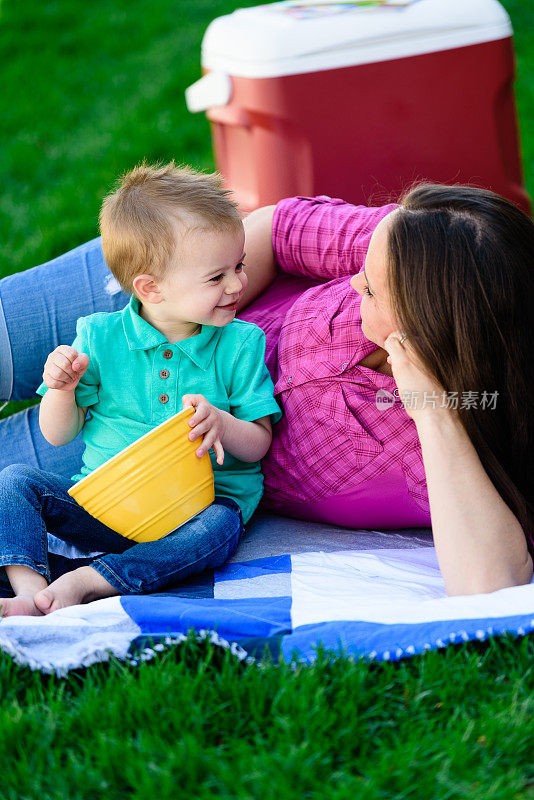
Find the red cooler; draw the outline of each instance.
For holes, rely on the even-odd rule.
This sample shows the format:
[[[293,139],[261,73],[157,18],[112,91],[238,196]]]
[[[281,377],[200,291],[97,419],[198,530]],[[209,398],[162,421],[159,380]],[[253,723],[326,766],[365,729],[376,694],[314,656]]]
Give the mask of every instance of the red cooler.
[[[483,186],[504,195],[530,214],[530,203],[523,184],[514,90],[515,65],[511,22],[498,0],[374,0],[346,2],[293,0],[238,10],[215,20],[207,28],[202,47],[203,77],[185,92],[190,111],[206,111],[212,127],[216,164],[245,212],[287,196],[325,194],[357,203],[380,204],[396,197],[416,179]]]

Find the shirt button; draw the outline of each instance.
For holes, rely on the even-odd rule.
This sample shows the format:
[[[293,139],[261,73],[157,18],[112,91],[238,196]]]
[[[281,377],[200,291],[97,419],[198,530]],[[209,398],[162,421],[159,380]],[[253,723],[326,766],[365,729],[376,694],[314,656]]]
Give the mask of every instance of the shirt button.
[[[166,370],[165,369],[161,370],[159,374],[160,378],[164,379],[168,378],[170,373]]]
[[[341,365],[341,369],[345,370],[349,363],[350,362],[348,362],[349,361],[345,362]]]
[[[173,354],[173,351],[168,349],[163,352],[163,356],[165,359],[169,359],[172,358]]]
[[[159,401],[164,404],[168,402],[169,400],[169,399],[168,395],[164,394],[163,394],[159,396]]]
[[[293,380],[293,378],[291,375],[287,380],[287,384],[291,384]]]

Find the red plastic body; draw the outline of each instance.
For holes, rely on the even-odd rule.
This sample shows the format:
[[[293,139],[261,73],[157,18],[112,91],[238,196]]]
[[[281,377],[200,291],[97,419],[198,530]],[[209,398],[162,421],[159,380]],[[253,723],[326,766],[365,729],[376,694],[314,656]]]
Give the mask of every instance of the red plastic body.
[[[217,166],[245,212],[288,196],[325,194],[359,204],[379,205],[397,199],[401,191],[418,179],[444,183],[467,183],[488,188],[508,198],[530,215],[532,209],[523,182],[514,88],[515,61],[512,37],[418,56],[298,75],[256,79],[233,77],[233,97],[228,105],[209,110]]]

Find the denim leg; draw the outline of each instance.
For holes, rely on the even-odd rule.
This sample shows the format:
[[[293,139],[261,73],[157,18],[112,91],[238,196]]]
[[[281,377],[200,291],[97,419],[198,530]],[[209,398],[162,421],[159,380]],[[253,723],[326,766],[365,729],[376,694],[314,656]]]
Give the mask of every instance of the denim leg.
[[[166,586],[174,585],[191,575],[198,574],[208,568],[215,568],[229,559],[236,550],[244,529],[240,508],[232,499],[224,497],[216,497],[213,504],[165,537],[157,541],[137,544],[129,550],[120,554],[109,554],[98,558],[90,565],[96,570],[121,594],[133,594],[154,592]]]
[[[0,279],[0,398],[7,400],[21,400],[35,397],[35,390],[41,384],[43,367],[49,353],[60,344],[71,344],[75,337],[77,318],[99,311],[116,311],[125,307],[130,296],[123,292],[104,261],[99,237],[44,264]]]
[[[13,400],[36,398],[35,391],[42,381],[42,372],[47,355],[60,344],[71,344],[75,337],[77,318],[99,311],[113,312],[126,307],[130,297],[121,290],[104,261],[100,239],[97,238],[47,263],[0,279],[0,399]],[[68,445],[58,448],[48,443],[43,437],[38,424],[39,409],[37,405],[0,420],[0,469],[15,463],[30,465],[67,479],[80,470],[84,446],[81,433]]]
[[[0,470],[10,465],[15,464],[25,465],[34,467],[68,480],[75,474],[80,472],[82,461],[82,454],[85,446],[82,437],[82,432],[71,442],[64,446],[56,447],[47,442],[43,436],[39,426],[39,404],[20,411],[0,421]]]
[[[30,466],[14,464],[0,471],[0,566],[4,585],[6,584],[5,565],[25,564],[47,578],[51,580],[47,543],[47,531],[58,537],[87,551],[96,550],[121,552],[134,546],[132,542],[98,521],[77,503],[67,492],[73,481],[63,479]]]

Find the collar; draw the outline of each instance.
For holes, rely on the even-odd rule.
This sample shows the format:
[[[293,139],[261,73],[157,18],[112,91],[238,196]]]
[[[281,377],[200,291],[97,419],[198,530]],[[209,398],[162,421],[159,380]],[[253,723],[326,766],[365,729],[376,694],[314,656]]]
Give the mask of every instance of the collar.
[[[199,334],[171,344],[164,335],[139,315],[140,303],[137,297],[131,295],[129,303],[121,312],[124,331],[130,350],[147,350],[165,345],[170,348],[177,349],[189,357],[191,361],[201,369],[207,369],[211,360],[220,337],[221,328],[216,326],[201,325],[201,330]]]

